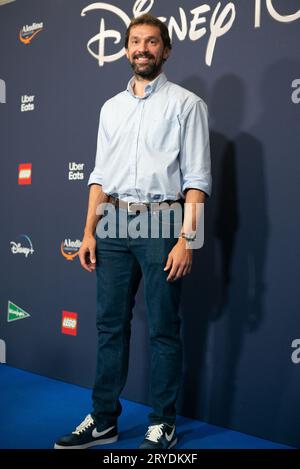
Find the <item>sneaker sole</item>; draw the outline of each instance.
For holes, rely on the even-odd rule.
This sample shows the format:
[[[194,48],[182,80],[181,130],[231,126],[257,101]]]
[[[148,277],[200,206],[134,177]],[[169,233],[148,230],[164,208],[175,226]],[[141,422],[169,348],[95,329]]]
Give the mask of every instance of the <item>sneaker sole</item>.
[[[167,448],[164,449],[169,449],[170,449],[174,447],[177,443],[178,442],[178,438],[176,437],[170,444]],[[153,447],[145,448],[139,447],[139,449],[162,449],[164,448],[157,448]]]
[[[173,442],[172,440],[172,442],[168,448],[169,449],[173,447],[177,444],[178,439],[176,437]]]
[[[115,436],[107,439],[96,440],[89,443],[87,443],[83,445],[65,446],[56,444],[54,445],[54,449],[61,449],[65,450],[72,449],[86,449],[90,447],[99,445],[110,444],[116,442],[118,439],[118,435]]]

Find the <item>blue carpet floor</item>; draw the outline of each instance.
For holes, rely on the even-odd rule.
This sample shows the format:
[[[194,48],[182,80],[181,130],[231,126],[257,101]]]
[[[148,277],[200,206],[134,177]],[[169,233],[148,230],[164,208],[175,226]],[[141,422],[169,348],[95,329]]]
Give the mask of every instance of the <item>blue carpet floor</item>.
[[[0,369],[0,389],[1,393],[0,406],[0,449],[46,449],[53,448],[54,443],[57,438],[73,430],[85,417],[90,410],[91,402],[91,390],[34,374],[1,364]],[[189,419],[179,416],[177,420],[177,430],[179,438],[177,449],[286,449],[289,447],[248,435],[215,426],[199,421]],[[119,441],[105,448],[109,449],[128,449],[137,448],[146,430],[149,407],[126,400],[122,400],[123,411],[119,421],[120,436]]]

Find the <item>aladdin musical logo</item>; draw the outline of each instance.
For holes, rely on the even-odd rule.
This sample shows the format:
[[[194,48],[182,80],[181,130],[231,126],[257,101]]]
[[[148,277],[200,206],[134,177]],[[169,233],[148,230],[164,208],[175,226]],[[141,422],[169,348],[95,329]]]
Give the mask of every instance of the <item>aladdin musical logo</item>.
[[[61,254],[69,261],[73,261],[74,259],[77,255],[81,245],[81,241],[79,240],[73,241],[70,239],[65,239],[61,244]]]
[[[39,23],[34,23],[30,26],[26,25],[20,30],[19,34],[19,38],[22,43],[28,45],[32,40],[35,36],[43,30],[43,22]]]
[[[207,3],[203,3],[193,9],[186,11],[183,7],[179,7],[178,15],[178,19],[173,16],[168,19],[165,17],[158,17],[162,22],[167,23],[171,40],[175,33],[178,40],[183,41],[188,38],[191,41],[197,41],[201,39],[207,38],[207,44],[205,58],[205,62],[207,66],[211,66],[213,61],[216,46],[219,39],[230,31],[237,17],[237,9],[243,7],[242,2],[225,2],[218,1],[212,6]],[[111,39],[117,45],[121,43],[121,32],[111,29],[106,28],[105,18],[101,17],[99,27],[99,32],[88,41],[87,46],[87,50],[98,62],[99,66],[103,66],[107,62],[113,62],[118,60],[125,55],[125,47],[120,48],[115,54],[105,55],[106,41]],[[81,10],[81,16],[86,16],[87,13],[95,10],[99,12],[104,11],[112,13],[120,19],[123,26],[121,31],[124,33],[130,23],[131,16],[137,17],[145,13],[150,12],[156,0],[136,0],[132,11],[133,15],[128,15],[118,7],[109,3],[97,2],[91,4]],[[263,2],[266,11],[275,21],[283,23],[289,23],[300,19],[300,10],[294,13],[284,14],[282,10],[285,8],[281,5],[281,12],[273,6],[274,0],[252,0],[254,8],[253,18],[254,20],[254,28],[260,28],[262,22],[261,18],[263,9]]]

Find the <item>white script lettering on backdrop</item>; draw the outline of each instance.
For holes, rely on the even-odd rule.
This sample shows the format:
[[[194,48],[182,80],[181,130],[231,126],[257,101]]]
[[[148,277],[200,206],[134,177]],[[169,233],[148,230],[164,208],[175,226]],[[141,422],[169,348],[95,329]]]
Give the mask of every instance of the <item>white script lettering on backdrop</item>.
[[[207,66],[211,66],[213,61],[213,56],[218,39],[230,31],[237,17],[237,3],[231,2],[224,3],[220,1],[213,7],[205,3],[203,3],[194,9],[186,11],[182,6],[178,8],[180,20],[176,20],[174,16],[170,17],[168,21],[166,17],[159,17],[159,19],[167,24],[171,38],[175,33],[179,41],[183,41],[187,38],[192,41],[196,41],[207,36],[207,45],[205,57],[205,62]],[[105,62],[113,62],[118,60],[125,55],[125,48],[122,46],[120,50],[114,54],[109,55],[105,55],[105,50],[106,40],[113,39],[116,45],[120,44],[122,36],[121,32],[110,29],[106,29],[105,20],[101,17],[99,28],[99,32],[88,41],[87,46],[88,51],[98,62],[99,66],[104,66]],[[150,12],[154,4],[155,0],[136,0],[133,6],[132,15],[128,16],[125,12],[115,5],[103,2],[96,2],[89,5],[81,11],[81,16],[86,16],[86,13],[95,10],[99,11],[104,10],[112,13],[121,19],[124,24],[124,33],[129,24],[131,16],[136,17],[142,14]],[[273,19],[279,22],[287,23],[295,21],[300,19],[300,9],[294,13],[283,14],[276,9],[273,4],[273,0],[263,0],[266,10]],[[262,0],[253,0],[254,10],[254,28],[261,28]],[[90,46],[95,43],[98,46],[96,50]]]

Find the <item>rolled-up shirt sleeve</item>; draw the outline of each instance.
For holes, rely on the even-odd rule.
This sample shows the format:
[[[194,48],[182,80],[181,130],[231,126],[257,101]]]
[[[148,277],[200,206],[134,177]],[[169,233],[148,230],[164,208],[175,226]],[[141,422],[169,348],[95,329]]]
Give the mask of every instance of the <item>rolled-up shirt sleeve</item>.
[[[211,195],[212,182],[211,171],[211,163],[208,118],[208,112],[206,104],[202,100],[198,100],[191,105],[179,118],[181,129],[180,167],[182,179],[182,192],[188,189],[198,189],[204,192],[209,196]]]
[[[97,148],[96,152],[95,165],[94,169],[90,175],[88,182],[88,186],[92,184],[96,184],[103,185],[103,159],[105,156],[105,148],[107,144],[108,140],[107,134],[104,127],[103,106],[100,112],[98,131],[97,142]]]

